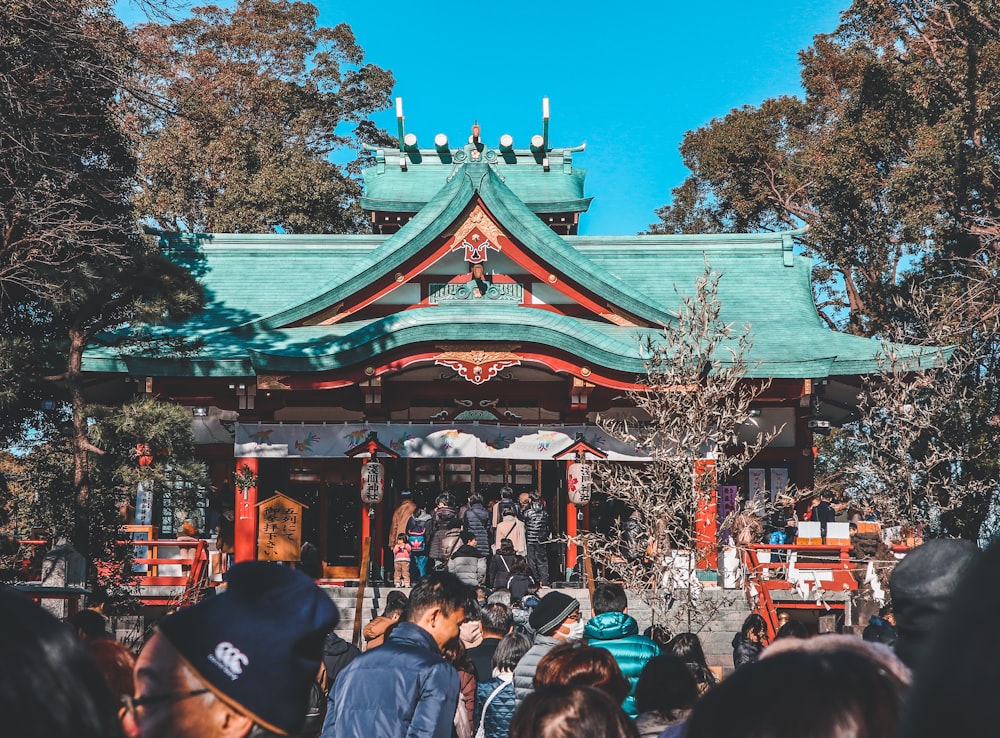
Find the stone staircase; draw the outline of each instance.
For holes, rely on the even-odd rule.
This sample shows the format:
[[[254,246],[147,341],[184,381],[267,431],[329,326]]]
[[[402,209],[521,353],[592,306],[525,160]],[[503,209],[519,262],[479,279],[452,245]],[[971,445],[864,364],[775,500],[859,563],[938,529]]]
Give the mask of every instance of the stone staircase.
[[[710,666],[718,667],[727,675],[733,670],[731,640],[751,611],[743,591],[707,586],[701,593],[697,610],[689,620],[677,603],[667,611],[666,625],[673,634],[689,631],[696,633],[701,640]],[[348,642],[352,640],[358,588],[354,586],[321,585],[338,607],[340,618],[336,632]],[[408,589],[377,585],[366,587],[361,614],[361,628],[384,609],[386,595],[395,588],[408,594]],[[629,593],[629,613],[638,621],[640,632],[651,624],[652,610],[639,594]],[[579,600],[583,617],[590,618],[591,610],[587,589],[566,588],[561,591]]]

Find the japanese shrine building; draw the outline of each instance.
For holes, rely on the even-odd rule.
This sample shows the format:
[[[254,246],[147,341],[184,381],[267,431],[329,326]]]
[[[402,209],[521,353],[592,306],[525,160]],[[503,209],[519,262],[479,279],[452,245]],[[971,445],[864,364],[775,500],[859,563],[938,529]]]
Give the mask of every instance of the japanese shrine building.
[[[400,150],[377,150],[374,166],[366,170],[363,206],[371,215],[372,235],[311,235],[161,234],[162,249],[196,273],[207,294],[204,312],[171,332],[200,341],[200,349],[182,358],[123,355],[111,346],[92,347],[83,361],[95,396],[120,399],[139,389],[191,408],[198,451],[209,464],[215,492],[210,506],[236,508],[238,559],[255,556],[255,503],[279,492],[306,504],[304,537],[318,545],[329,576],[357,576],[362,537],[370,528],[359,494],[362,459],[348,455],[372,432],[399,459],[386,459],[386,495],[372,523],[374,539],[382,544],[401,489],[425,493],[479,489],[495,497],[502,485],[542,492],[560,529],[568,524],[563,462],[554,458],[581,433],[611,459],[637,459],[635,450],[599,431],[595,414],[613,412],[644,372],[639,340],[673,321],[680,294],[691,294],[707,262],[718,274],[723,319],[752,327],[751,376],[773,380],[759,402],[761,427],[784,427],[755,463],[754,479],[726,480],[746,490],[755,485],[812,484],[812,422],[821,417],[839,425],[854,411],[861,375],[878,371],[876,342],[830,330],[817,313],[810,285],[811,261],[793,252],[794,233],[612,236],[577,236],[578,219],[590,206],[574,148],[553,148],[539,135],[530,149],[515,149],[507,136],[494,146],[474,136],[464,145],[418,149],[410,136]],[[234,488],[234,472],[246,466],[256,475],[257,484],[244,495]],[[168,537],[179,524],[166,504],[154,521]]]

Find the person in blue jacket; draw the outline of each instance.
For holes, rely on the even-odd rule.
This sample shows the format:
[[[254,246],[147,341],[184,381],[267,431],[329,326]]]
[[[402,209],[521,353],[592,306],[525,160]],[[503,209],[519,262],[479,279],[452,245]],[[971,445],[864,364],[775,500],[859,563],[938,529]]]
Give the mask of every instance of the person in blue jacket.
[[[641,672],[650,659],[661,654],[661,648],[649,638],[640,635],[637,621],[627,613],[628,600],[624,589],[618,584],[606,583],[596,586],[591,600],[593,615],[588,621],[584,629],[584,638],[589,645],[606,649],[611,653],[629,683],[630,691],[622,706],[627,715],[634,718],[638,713],[634,695]]]
[[[450,738],[460,691],[458,672],[441,655],[442,646],[459,635],[460,626],[465,619],[466,604],[474,597],[473,590],[449,572],[433,572],[420,579],[411,592],[405,619],[394,628],[381,647],[364,653],[352,661],[341,673],[331,689],[321,738],[356,738],[360,736],[377,736],[381,738]]]

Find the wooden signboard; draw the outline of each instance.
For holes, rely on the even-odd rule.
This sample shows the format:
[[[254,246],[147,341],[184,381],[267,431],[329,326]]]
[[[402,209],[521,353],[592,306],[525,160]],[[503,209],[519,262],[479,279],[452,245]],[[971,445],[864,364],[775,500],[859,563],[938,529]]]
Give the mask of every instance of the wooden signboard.
[[[262,560],[292,562],[300,562],[302,527],[302,510],[307,506],[277,491],[274,496],[257,503],[258,511],[258,536],[257,559]]]

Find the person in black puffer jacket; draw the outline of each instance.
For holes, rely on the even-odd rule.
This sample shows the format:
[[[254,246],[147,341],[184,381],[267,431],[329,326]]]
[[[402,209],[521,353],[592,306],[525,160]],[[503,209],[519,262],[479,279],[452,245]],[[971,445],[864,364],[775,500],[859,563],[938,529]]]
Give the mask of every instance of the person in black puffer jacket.
[[[465,511],[463,523],[466,530],[474,535],[476,542],[476,546],[483,558],[488,560],[492,552],[490,544],[492,539],[490,533],[491,515],[484,505],[481,495],[474,494],[469,497],[468,506]]]
[[[473,732],[478,731],[479,724],[483,725],[486,738],[507,738],[516,707],[516,697],[512,683],[513,669],[532,645],[530,637],[520,633],[513,632],[505,635],[498,645],[493,658],[493,670],[494,678],[480,683],[477,687],[474,716]]]
[[[530,568],[542,587],[548,586],[550,582],[548,560],[548,541],[551,531],[551,519],[540,497],[536,494],[531,496],[531,500],[523,515],[525,526],[525,534],[527,545],[527,557]]]
[[[441,494],[436,501],[436,507],[432,516],[430,535],[428,547],[429,556],[435,563],[436,568],[441,569],[445,567],[448,559],[457,546],[462,523],[455,508],[450,494]]]

